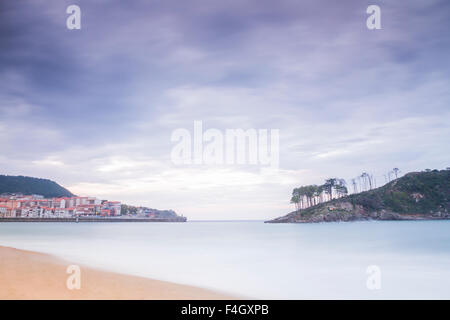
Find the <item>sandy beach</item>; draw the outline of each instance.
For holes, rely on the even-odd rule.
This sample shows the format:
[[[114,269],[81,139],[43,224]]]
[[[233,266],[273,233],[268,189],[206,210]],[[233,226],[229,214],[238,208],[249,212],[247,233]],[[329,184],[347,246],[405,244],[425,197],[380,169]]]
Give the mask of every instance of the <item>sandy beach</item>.
[[[4,300],[9,299],[88,299],[144,299],[148,300],[173,299],[205,299],[209,300],[216,299],[235,299],[233,297],[200,288],[184,285],[103,271],[81,266],[80,289],[69,290],[66,283],[70,275],[66,272],[69,265],[76,265],[77,262],[65,261],[49,255],[0,246],[0,299]]]

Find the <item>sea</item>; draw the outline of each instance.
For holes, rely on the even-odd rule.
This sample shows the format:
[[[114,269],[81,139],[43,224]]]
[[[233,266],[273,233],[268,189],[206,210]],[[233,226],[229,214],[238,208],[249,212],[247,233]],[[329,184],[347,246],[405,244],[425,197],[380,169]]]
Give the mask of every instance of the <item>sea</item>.
[[[381,221],[302,224],[266,224],[261,221],[190,221],[185,223],[132,223],[128,222],[104,223],[0,223],[0,245],[50,254],[66,260],[70,264],[78,264],[104,270],[197,286],[233,295],[239,298],[260,299],[450,299],[450,221]]]

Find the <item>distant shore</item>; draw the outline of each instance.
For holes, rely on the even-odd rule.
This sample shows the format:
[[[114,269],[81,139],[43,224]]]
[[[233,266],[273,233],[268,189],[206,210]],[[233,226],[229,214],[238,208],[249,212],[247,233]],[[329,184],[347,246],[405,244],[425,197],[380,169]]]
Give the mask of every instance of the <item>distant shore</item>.
[[[12,218],[0,218],[0,223],[3,222],[186,222],[187,218],[183,217],[169,218],[137,218],[105,217],[93,217],[65,218],[35,218],[17,217]]]
[[[81,265],[81,288],[70,290],[65,286],[70,274],[66,273],[67,267],[76,263],[59,259],[50,255],[0,246],[0,258],[1,262],[0,275],[0,300],[31,299],[42,299],[46,300],[63,299],[72,299],[76,300],[83,299],[91,300],[98,299],[120,299],[124,300],[131,299],[157,300],[170,299],[180,300],[189,299],[221,300],[237,298],[205,289],[162,281],[98,270]]]

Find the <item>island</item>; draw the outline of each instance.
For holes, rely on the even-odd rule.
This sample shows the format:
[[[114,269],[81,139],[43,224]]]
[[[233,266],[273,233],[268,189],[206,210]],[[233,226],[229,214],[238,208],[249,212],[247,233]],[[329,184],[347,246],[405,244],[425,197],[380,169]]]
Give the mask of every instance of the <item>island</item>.
[[[372,182],[369,175],[362,174],[363,185],[369,186],[369,190],[348,195],[344,182],[340,179],[335,178],[327,180],[323,186],[306,186],[294,189],[291,200],[296,206],[296,210],[284,216],[265,222],[269,223],[306,223],[375,220],[425,220],[450,219],[450,167],[445,170],[432,170],[428,169],[422,172],[411,172],[401,177],[397,178],[378,188],[372,188]],[[356,184],[354,180],[352,184]]]

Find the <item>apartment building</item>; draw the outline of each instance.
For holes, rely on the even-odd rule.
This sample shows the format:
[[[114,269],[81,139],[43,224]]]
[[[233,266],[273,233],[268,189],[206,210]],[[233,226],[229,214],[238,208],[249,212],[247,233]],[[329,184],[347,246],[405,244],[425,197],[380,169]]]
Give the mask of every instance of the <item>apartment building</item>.
[[[45,218],[57,217],[60,218],[68,218],[78,216],[119,216],[121,213],[121,203],[117,201],[113,201],[101,200],[94,197],[73,197],[51,198],[46,199],[38,195],[25,195],[16,194],[12,195],[6,195],[0,196],[0,217],[16,217]]]

